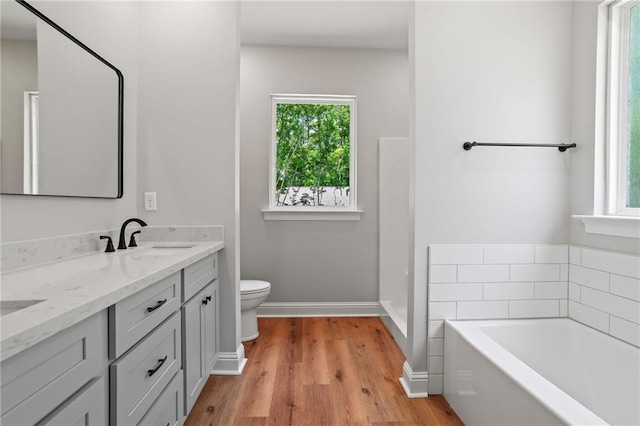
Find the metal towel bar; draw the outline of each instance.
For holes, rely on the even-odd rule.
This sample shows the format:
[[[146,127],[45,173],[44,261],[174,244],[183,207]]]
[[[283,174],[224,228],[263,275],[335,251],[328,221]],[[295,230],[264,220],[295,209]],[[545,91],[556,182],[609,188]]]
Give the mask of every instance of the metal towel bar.
[[[575,143],[567,144],[535,144],[513,143],[481,143],[474,141],[472,142],[465,142],[463,145],[464,150],[471,150],[472,147],[477,146],[487,146],[526,147],[546,147],[557,148],[561,152],[565,152],[569,148],[574,148],[577,146]]]

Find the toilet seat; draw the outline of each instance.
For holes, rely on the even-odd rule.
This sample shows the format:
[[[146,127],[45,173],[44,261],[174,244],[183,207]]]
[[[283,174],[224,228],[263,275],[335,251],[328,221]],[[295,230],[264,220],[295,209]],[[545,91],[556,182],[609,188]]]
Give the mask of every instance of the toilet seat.
[[[257,293],[262,293],[266,291],[270,290],[270,283],[266,281],[256,280],[241,280],[241,290],[240,288],[241,295],[247,295]]]

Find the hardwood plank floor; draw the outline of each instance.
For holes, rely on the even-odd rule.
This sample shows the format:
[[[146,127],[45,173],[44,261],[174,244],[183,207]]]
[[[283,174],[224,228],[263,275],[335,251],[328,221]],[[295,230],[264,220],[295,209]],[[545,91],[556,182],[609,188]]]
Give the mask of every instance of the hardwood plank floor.
[[[242,376],[211,376],[186,421],[185,426],[206,425],[399,425],[463,425],[443,396],[414,399],[407,398],[398,380],[401,376],[404,356],[379,318],[259,318],[260,338],[244,344],[248,361]]]

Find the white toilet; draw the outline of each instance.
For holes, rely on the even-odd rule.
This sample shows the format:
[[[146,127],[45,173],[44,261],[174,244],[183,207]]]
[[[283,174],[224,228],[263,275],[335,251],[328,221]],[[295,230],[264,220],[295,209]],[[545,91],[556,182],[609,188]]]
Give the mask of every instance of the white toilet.
[[[257,322],[257,309],[266,299],[270,292],[270,283],[266,281],[256,280],[240,280],[241,300],[241,341],[243,342],[255,339],[259,334]]]

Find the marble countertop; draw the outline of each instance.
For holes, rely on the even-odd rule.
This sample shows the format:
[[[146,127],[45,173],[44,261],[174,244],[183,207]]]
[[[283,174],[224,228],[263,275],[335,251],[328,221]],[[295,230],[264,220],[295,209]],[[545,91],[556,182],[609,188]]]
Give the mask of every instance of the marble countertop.
[[[224,241],[172,242],[143,242],[136,248],[110,253],[93,253],[59,261],[3,273],[0,296],[3,312],[9,312],[14,301],[43,301],[0,317],[0,360],[6,359],[118,302],[148,286],[223,248]]]

